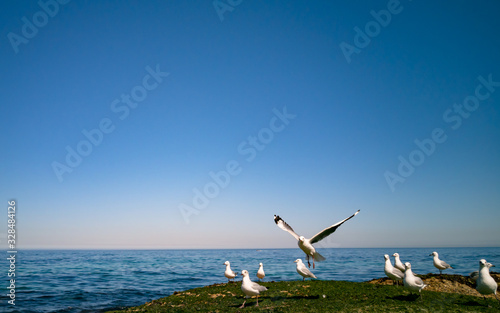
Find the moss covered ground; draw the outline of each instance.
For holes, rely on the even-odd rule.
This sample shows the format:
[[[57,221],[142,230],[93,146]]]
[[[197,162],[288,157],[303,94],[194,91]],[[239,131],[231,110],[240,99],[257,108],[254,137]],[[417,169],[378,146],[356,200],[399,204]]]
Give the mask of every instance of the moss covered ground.
[[[500,312],[500,303],[494,298],[490,297],[486,299],[477,296],[450,292],[441,292],[424,290],[421,297],[410,293],[401,286],[366,282],[329,281],[314,280],[310,281],[296,281],[264,282],[260,283],[269,289],[259,297],[259,306],[257,307],[255,298],[247,299],[245,308],[239,309],[244,300],[244,296],[240,288],[241,282],[233,282],[208,286],[175,293],[167,297],[152,301],[140,306],[111,312],[261,312]]]

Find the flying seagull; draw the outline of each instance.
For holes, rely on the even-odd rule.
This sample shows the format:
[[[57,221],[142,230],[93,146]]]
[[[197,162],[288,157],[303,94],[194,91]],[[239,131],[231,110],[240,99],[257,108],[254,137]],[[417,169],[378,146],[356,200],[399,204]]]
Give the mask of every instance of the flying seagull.
[[[326,259],[316,251],[312,244],[313,244],[322,240],[334,232],[341,225],[348,220],[352,218],[358,214],[360,210],[359,210],[351,216],[327,228],[326,228],[309,239],[306,238],[295,233],[293,229],[282,219],[278,216],[274,214],[274,220],[278,227],[288,232],[298,241],[298,245],[301,250],[306,254],[308,265],[310,267],[309,257],[313,257],[313,268],[315,268],[315,261],[320,262]]]

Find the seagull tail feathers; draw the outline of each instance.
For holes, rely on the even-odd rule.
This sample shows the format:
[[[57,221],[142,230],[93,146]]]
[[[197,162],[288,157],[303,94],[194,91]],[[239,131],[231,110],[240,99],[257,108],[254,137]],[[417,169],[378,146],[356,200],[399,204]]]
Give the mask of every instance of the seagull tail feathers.
[[[326,258],[322,256],[322,255],[317,252],[315,252],[313,257],[316,262],[320,262],[326,260]]]

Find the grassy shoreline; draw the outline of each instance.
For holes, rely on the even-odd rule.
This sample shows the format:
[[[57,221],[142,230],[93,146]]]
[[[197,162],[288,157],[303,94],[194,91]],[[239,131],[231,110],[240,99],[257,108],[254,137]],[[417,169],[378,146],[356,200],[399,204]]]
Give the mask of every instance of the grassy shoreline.
[[[422,298],[410,293],[401,286],[392,285],[392,281],[385,278],[378,279],[366,282],[330,281],[313,280],[309,281],[292,281],[266,282],[260,283],[270,289],[259,296],[259,307],[256,307],[256,298],[248,299],[245,308],[239,309],[244,300],[240,287],[242,282],[217,284],[174,293],[170,296],[155,300],[140,306],[110,312],[224,312],[372,312],[500,312],[500,304],[493,296],[483,299],[470,285],[474,283],[468,278],[458,275],[442,275],[428,274],[421,276],[431,285],[422,292]]]

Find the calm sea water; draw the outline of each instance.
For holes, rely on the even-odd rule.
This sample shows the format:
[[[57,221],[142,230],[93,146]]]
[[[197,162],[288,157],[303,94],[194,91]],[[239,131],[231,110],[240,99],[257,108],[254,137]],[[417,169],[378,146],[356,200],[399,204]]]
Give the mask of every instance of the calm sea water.
[[[139,305],[151,300],[167,296],[174,292],[216,283],[228,282],[223,274],[225,269],[224,262],[229,259],[233,270],[240,272],[244,269],[249,270],[252,280],[257,280],[256,275],[259,262],[263,262],[266,275],[265,281],[297,280],[302,278],[296,273],[294,259],[305,257],[299,248],[290,249],[240,250],[38,250],[18,251],[16,267],[16,306],[7,303],[8,271],[7,254],[0,263],[0,275],[3,275],[0,312],[100,312],[113,309]],[[360,248],[356,249],[344,248],[322,248],[318,249],[327,260],[321,263],[312,271],[322,280],[343,280],[360,282],[385,276],[383,255],[398,252],[403,262],[410,261],[415,273],[422,274],[438,271],[432,266],[432,258],[428,255],[433,251],[439,251],[440,257],[456,268],[445,272],[452,274],[468,275],[472,271],[477,270],[479,259],[483,258],[500,267],[500,248]]]

